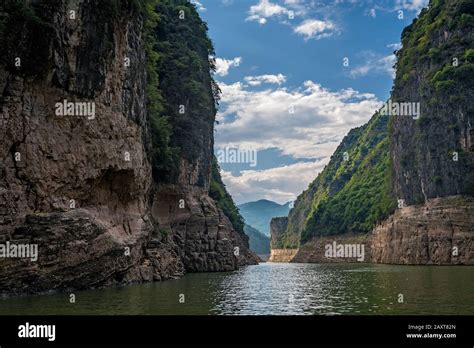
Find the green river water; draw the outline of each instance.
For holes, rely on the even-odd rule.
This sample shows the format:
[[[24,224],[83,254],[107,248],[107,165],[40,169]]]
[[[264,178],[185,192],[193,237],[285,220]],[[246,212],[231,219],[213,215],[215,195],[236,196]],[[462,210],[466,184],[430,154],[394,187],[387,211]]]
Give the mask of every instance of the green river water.
[[[316,314],[331,315],[354,314],[474,314],[474,266],[410,266],[363,264],[312,264],[262,263],[256,266],[248,266],[234,272],[188,274],[181,279],[122,287],[74,292],[76,303],[69,303],[69,293],[60,293],[14,298],[0,299],[0,315],[9,314],[34,315],[73,314],[112,315],[116,314],[199,315],[290,315]]]

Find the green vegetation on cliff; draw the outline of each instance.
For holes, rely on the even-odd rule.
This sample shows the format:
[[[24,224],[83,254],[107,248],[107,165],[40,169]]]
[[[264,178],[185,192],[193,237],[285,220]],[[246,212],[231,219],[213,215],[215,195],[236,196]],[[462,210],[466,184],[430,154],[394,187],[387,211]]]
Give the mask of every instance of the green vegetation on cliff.
[[[157,181],[162,180],[169,175],[177,161],[177,149],[170,147],[171,140],[172,128],[169,121],[169,117],[164,114],[164,102],[159,85],[159,74],[158,63],[161,55],[157,52],[157,41],[155,31],[160,21],[160,17],[157,11],[157,7],[161,0],[146,0],[142,3],[137,3],[144,16],[144,46],[146,55],[147,63],[146,69],[147,73],[147,87],[146,91],[147,99],[147,116],[150,128],[151,138],[151,159],[153,172],[153,176]]]
[[[397,52],[397,75],[395,86],[401,87],[419,76],[419,67],[426,64],[429,68],[426,81],[431,83],[436,91],[452,92],[455,99],[464,96],[458,88],[472,86],[472,77],[474,73],[474,68],[469,49],[464,48],[470,41],[469,36],[459,35],[464,32],[469,33],[474,29],[474,2],[470,0],[432,0],[429,7],[422,10],[419,16],[408,26],[402,31],[402,40],[403,48]]]
[[[136,5],[143,15],[144,23],[145,48],[147,59],[147,101],[148,117],[151,133],[151,156],[154,180],[158,182],[173,182],[178,177],[180,158],[184,158],[194,164],[199,165],[198,172],[201,176],[197,184],[205,187],[210,171],[209,194],[230,220],[235,230],[244,234],[244,223],[231,197],[222,182],[217,161],[212,154],[214,125],[220,91],[210,72],[216,70],[214,56],[213,45],[207,34],[207,24],[200,19],[194,5],[185,0],[135,0]]]
[[[252,251],[259,255],[266,255],[270,254],[270,241],[268,237],[258,230],[247,224],[244,224],[244,230],[245,234],[249,237],[249,246]]]
[[[474,2],[470,0],[432,0],[427,8],[423,9],[417,19],[403,30],[401,41],[403,46],[397,53],[397,72],[392,94],[392,100],[420,102],[421,108],[421,117],[414,123],[408,124],[403,120],[395,119],[392,126],[391,139],[392,146],[391,153],[396,165],[394,169],[395,194],[410,204],[422,203],[429,198],[463,194],[474,195],[474,155],[472,141],[474,134],[471,126],[474,113],[474,21]],[[453,161],[453,153],[457,153],[458,161]]]
[[[336,182],[339,187],[333,187],[330,183],[327,188],[321,187],[322,197],[317,197],[312,212],[307,221],[302,233],[302,242],[306,241],[315,235],[326,235],[348,233],[365,233],[370,231],[376,224],[390,215],[395,210],[395,199],[391,196],[390,169],[390,162],[388,148],[387,127],[388,117],[376,114],[370,122],[364,126],[360,135],[357,139],[346,151],[349,157],[347,161],[338,160],[339,164],[335,166],[328,165],[325,180]],[[335,156],[344,156],[336,151]]]
[[[213,156],[212,166],[210,187],[209,192],[209,196],[215,200],[218,206],[230,220],[235,230],[241,233],[244,233],[244,220],[240,214],[238,209],[233,200],[231,196],[227,191],[225,185],[222,181],[220,173],[220,169],[216,158]]]
[[[350,233],[368,233],[376,223],[384,219],[394,210],[396,202],[390,192],[390,162],[388,150],[388,117],[377,114],[365,125],[351,130],[338,147],[327,166],[299,197],[290,213],[288,227],[286,233],[278,239],[281,248],[297,248],[300,242],[305,242],[316,236]]]
[[[430,198],[464,194],[474,194],[474,166],[472,122],[474,93],[474,2],[470,0],[432,0],[428,8],[422,10],[419,17],[402,32],[402,47],[397,53],[396,77],[391,96],[392,101],[420,103],[421,115],[417,121],[409,117],[383,116],[376,113],[366,125],[352,130],[343,140],[333,155],[328,165],[299,197],[289,215],[287,229],[278,239],[278,247],[295,248],[317,236],[370,232],[376,223],[383,220],[395,210],[397,199],[403,199],[406,204],[421,203]],[[459,160],[452,160],[455,152],[459,155]],[[348,159],[343,159],[347,151]]]
[[[207,25],[200,18],[195,6],[185,0],[134,0],[144,16],[144,26],[145,48],[147,59],[147,99],[148,117],[151,133],[151,157],[154,180],[160,182],[172,182],[178,177],[180,157],[184,158],[191,162],[199,162],[201,166],[208,166],[198,172],[209,172],[210,161],[199,161],[203,150],[212,145],[213,127],[220,91],[210,72],[215,70],[215,60],[209,57],[214,55],[213,45],[207,34]],[[199,177],[199,184],[205,186],[205,177]]]

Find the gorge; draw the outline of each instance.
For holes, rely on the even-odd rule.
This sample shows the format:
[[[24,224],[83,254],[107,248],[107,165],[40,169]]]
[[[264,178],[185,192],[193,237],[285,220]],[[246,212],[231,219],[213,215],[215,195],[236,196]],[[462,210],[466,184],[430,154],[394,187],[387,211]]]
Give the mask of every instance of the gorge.
[[[472,1],[433,0],[403,32],[401,40],[402,46],[397,52],[396,76],[389,103],[376,112],[368,123],[349,132],[335,151],[326,167],[299,197],[287,218],[277,218],[272,221],[272,261],[297,262],[332,262],[324,254],[324,246],[329,243],[357,242],[366,245],[366,262],[403,264],[474,265],[474,149],[473,145],[474,55],[474,6]],[[419,114],[402,115],[389,113],[393,105],[414,105]]]
[[[462,280],[473,273],[455,265],[474,265],[474,152],[472,123],[474,92],[474,6],[471,0],[433,0],[402,33],[402,46],[397,52],[396,75],[388,107],[401,105],[403,112],[377,111],[367,123],[348,132],[325,167],[292,206],[262,199],[237,206],[225,185],[214,150],[215,125],[221,90],[214,78],[216,63],[214,48],[196,6],[186,0],[108,0],[95,2],[78,0],[25,1],[15,0],[0,3],[0,245],[27,245],[38,251],[33,258],[0,257],[0,296],[55,294],[2,301],[2,313],[27,313],[32,302],[36,314],[70,313],[62,295],[73,290],[85,299],[74,309],[83,314],[338,314],[417,314],[431,311],[442,314],[473,313],[470,284]],[[267,254],[270,229],[271,262],[258,265],[261,260],[250,248],[248,233],[258,254]],[[404,291],[411,300],[405,308],[393,306],[395,296]],[[243,152],[252,168],[257,166],[256,152]],[[397,265],[449,265],[449,268],[403,267]],[[356,252],[338,254],[337,246],[350,246]],[[175,300],[185,292],[189,306],[181,306]],[[220,154],[229,162],[240,162],[227,151]],[[445,295],[440,306],[435,301],[440,293]],[[433,302],[425,308],[424,295]],[[324,90],[312,82],[310,88]],[[334,247],[329,257],[327,245]],[[89,303],[99,303],[97,310]]]

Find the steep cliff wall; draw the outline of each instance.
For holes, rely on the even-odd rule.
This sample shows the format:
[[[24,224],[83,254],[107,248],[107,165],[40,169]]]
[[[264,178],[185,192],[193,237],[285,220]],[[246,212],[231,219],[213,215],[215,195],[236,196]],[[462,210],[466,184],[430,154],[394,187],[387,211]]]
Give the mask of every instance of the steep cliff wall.
[[[441,265],[454,264],[474,264],[474,240],[473,236],[474,216],[474,201],[472,197],[453,196],[449,197],[430,199],[424,204],[409,206],[399,210],[388,219],[374,229],[371,242],[373,252],[372,261],[380,263],[413,264],[437,264]]]
[[[473,103],[474,95],[473,81],[474,73],[474,4],[470,1],[431,1],[428,9],[424,9],[416,20],[402,32],[402,48],[397,53],[397,72],[392,94],[392,101],[402,103],[419,103],[421,115],[417,118],[400,116],[391,118],[390,141],[390,155],[392,159],[392,190],[402,208],[374,231],[373,251],[375,261],[395,263],[472,264],[474,259],[474,229],[470,199],[474,194],[474,149],[472,145],[474,113]]]
[[[393,159],[393,190],[396,197],[403,200],[408,205],[425,202],[430,198],[465,194],[474,195],[474,154],[472,125],[474,120],[474,83],[472,78],[474,74],[474,32],[473,28],[474,5],[472,1],[446,0],[442,1],[431,1],[429,9],[424,9],[416,20],[403,31],[401,40],[403,46],[397,53],[397,69],[395,82],[392,92],[392,102],[420,103],[420,116],[417,120],[410,117],[392,117],[390,137],[390,153]]]
[[[468,0],[433,0],[402,33],[402,47],[397,53],[396,77],[389,104],[376,113],[367,124],[350,132],[343,140],[326,167],[298,198],[290,214],[284,241],[279,247],[293,248],[299,246],[301,256],[294,259],[320,262],[313,249],[321,248],[323,237],[368,233],[377,225],[370,240],[372,260],[376,262],[429,264],[471,264],[474,256],[473,250],[474,230],[468,201],[474,194],[474,148],[472,144],[474,55],[474,4]],[[452,258],[450,251],[454,246],[461,255]],[[399,107],[398,111],[391,106]]]
[[[270,242],[271,254],[268,262],[290,262],[298,250],[295,248],[289,248],[285,246],[286,238],[286,232],[288,224],[288,217],[276,217],[271,219],[270,226],[270,234],[271,238]]]
[[[297,199],[294,207],[290,212],[288,219],[288,225],[284,233],[280,233],[278,248],[296,248],[315,238],[328,235],[338,235],[346,233],[368,233],[376,224],[388,216],[395,208],[396,202],[390,191],[390,160],[388,150],[388,117],[376,113],[368,123],[358,128],[351,130],[344,138],[332,156],[330,162],[302,194]]]
[[[141,21],[131,16],[131,9],[124,7],[111,16],[105,4],[97,8],[76,2],[69,8],[65,0],[31,5],[21,5],[19,1],[4,10],[7,15],[2,32],[2,52],[6,52],[0,71],[0,80],[2,119],[0,152],[1,164],[1,216],[0,239],[18,244],[38,244],[38,261],[34,262],[13,258],[1,258],[1,290],[6,292],[38,291],[67,286],[73,287],[92,286],[105,282],[112,278],[119,280],[138,267],[143,254],[142,247],[151,228],[147,207],[147,194],[151,185],[151,172],[144,144],[146,118],[145,95],[146,76],[143,68],[145,55],[137,49],[141,44]],[[56,114],[56,104],[66,102],[94,103],[95,116]],[[124,68],[124,58],[129,56],[133,63],[129,68]],[[75,19],[68,19],[69,11],[74,11]],[[130,248],[130,255],[125,257],[125,247]]]
[[[296,254],[288,261],[295,263],[327,263],[350,262],[373,262],[371,250],[371,233],[368,234],[360,234],[352,235],[348,234],[331,236],[326,236],[314,239],[302,245]],[[337,254],[340,250],[340,255]]]
[[[257,259],[248,250],[248,241],[235,231],[229,220],[208,195],[212,152],[215,109],[207,53],[201,74],[206,77],[195,89],[212,103],[212,108],[196,109],[202,120],[187,118],[180,122],[200,134],[199,142],[163,118],[155,118],[151,111],[165,113],[166,106],[173,105],[171,81],[150,92],[150,62],[157,63],[150,57],[150,17],[156,5],[165,19],[165,10],[174,15],[183,7],[191,20],[187,25],[198,26],[197,35],[205,35],[205,28],[193,6],[183,1],[148,1],[144,9],[140,2],[112,0],[96,2],[56,0],[35,2],[13,1],[0,5],[1,52],[0,73],[0,161],[0,245],[38,245],[38,259],[0,257],[0,292],[7,294],[83,288],[165,279],[183,275],[187,271],[213,271],[232,270],[243,264],[255,263]],[[153,25],[155,41],[151,45],[153,51],[159,51],[160,28]],[[188,153],[180,138],[195,144],[194,152]],[[159,99],[165,107],[152,108],[151,98]],[[57,103],[73,103],[71,109],[60,110]],[[166,76],[162,66],[157,65],[156,73]],[[173,128],[172,135],[167,139],[166,127]],[[194,48],[208,53],[208,46]],[[169,157],[177,164],[170,169]]]
[[[270,245],[272,249],[284,248],[286,247],[284,243],[286,238],[286,232],[288,225],[288,217],[276,217],[271,219],[270,224],[270,234],[271,236]]]

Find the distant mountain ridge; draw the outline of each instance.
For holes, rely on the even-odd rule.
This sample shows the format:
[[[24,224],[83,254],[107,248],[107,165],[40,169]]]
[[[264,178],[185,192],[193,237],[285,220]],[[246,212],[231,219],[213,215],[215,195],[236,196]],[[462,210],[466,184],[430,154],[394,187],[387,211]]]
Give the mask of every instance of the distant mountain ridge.
[[[244,232],[249,238],[250,249],[254,252],[259,255],[270,255],[270,238],[251,226],[245,223],[244,228]]]
[[[249,202],[239,205],[238,206],[240,213],[244,218],[246,223],[261,232],[267,236],[270,236],[270,222],[273,217],[277,217],[288,216],[289,211],[291,202],[288,202],[284,204],[280,204],[266,199],[262,199],[257,201]]]

